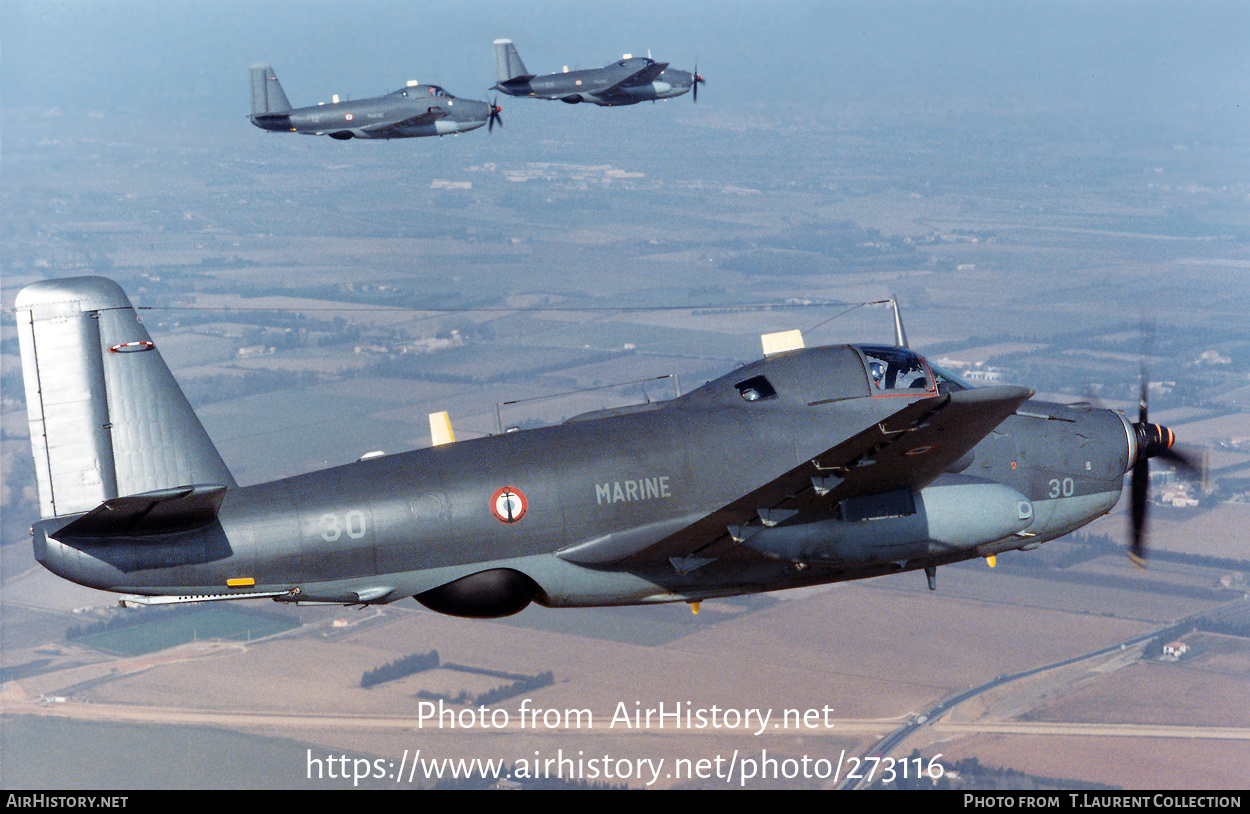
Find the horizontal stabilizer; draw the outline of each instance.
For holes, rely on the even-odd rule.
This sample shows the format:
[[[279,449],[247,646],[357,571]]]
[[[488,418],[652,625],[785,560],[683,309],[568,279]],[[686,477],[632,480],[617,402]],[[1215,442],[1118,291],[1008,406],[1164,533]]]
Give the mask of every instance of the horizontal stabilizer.
[[[216,519],[227,488],[223,485],[210,484],[181,487],[109,499],[88,513],[74,520],[51,535],[56,539],[148,536],[186,531],[204,526]]]
[[[288,132],[293,130],[290,113],[273,113],[269,114],[257,114],[252,116],[251,119],[254,124],[262,129],[277,132]]]

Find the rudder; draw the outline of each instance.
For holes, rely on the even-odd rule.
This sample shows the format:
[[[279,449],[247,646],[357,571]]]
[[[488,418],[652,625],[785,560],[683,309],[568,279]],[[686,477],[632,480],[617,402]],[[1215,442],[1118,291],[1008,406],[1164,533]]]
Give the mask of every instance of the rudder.
[[[81,277],[35,283],[18,292],[15,306],[41,517],[50,518],[90,511],[108,499],[196,484],[237,485],[119,285],[102,277]]]

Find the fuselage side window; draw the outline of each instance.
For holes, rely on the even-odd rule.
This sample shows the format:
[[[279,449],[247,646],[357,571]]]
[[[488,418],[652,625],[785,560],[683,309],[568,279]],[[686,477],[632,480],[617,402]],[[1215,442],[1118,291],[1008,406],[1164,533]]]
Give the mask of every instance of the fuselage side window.
[[[738,383],[735,386],[742,398],[747,401],[756,401],[775,398],[778,393],[765,376],[757,376]]]

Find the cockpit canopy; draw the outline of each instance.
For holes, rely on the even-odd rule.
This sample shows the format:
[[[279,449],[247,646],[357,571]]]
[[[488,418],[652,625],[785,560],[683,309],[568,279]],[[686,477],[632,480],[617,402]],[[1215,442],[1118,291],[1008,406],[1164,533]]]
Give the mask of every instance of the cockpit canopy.
[[[890,346],[865,345],[857,347],[864,360],[868,375],[871,395],[919,395],[927,393],[936,394],[937,390],[934,376],[923,358],[909,349]]]
[[[414,98],[419,99],[427,96],[441,99],[454,98],[446,90],[439,86],[431,85],[421,86],[423,85],[410,85],[397,91],[391,95],[396,95],[406,98]]]
[[[880,345],[840,345],[791,349],[766,356],[681,397],[689,407],[720,410],[729,407],[751,410],[798,409],[830,405],[850,399],[901,397],[910,398],[930,397],[971,388],[968,384],[941,368],[931,365],[920,355],[906,348]],[[663,403],[650,403],[590,413],[569,420],[581,420],[660,409]]]
[[[733,388],[722,390],[723,398],[730,398],[734,393],[744,401],[754,403],[798,403],[814,406],[850,398],[911,397],[933,396],[967,388],[966,383],[938,368],[934,368],[920,355],[906,348],[880,345],[849,345],[795,350],[766,358],[741,370],[727,382]]]

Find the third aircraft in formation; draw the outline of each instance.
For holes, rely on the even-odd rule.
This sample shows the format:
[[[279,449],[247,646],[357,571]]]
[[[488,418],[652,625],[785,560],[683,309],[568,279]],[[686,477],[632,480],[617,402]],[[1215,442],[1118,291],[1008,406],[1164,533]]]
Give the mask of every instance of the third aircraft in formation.
[[[569,71],[567,66],[563,72],[539,76],[528,72],[511,39],[498,39],[494,41],[498,82],[493,89],[508,95],[556,100],[572,104],[586,102],[602,106],[619,106],[680,96],[692,90],[697,103],[698,85],[705,82],[697,72],[689,72],[669,67],[669,63],[655,61],[648,57],[623,56],[621,60],[598,69]]]
[[[331,102],[293,109],[271,66],[259,63],[251,67],[252,124],[269,131],[323,135],[342,140],[354,138],[387,139],[455,134],[502,123],[501,109],[496,103],[457,98],[438,86],[409,81],[405,87],[382,96],[341,102],[336,95]],[[495,40],[498,82],[493,89],[508,95],[550,99],[573,103],[586,102],[602,106],[618,106],[670,98],[692,91],[697,102],[698,85],[705,81],[697,72],[682,71],[647,57],[625,56],[619,61],[599,69],[568,71],[540,76],[529,73],[510,39]]]

